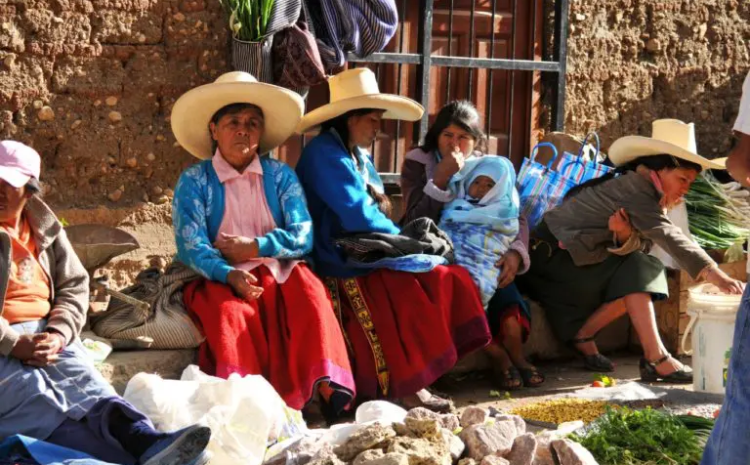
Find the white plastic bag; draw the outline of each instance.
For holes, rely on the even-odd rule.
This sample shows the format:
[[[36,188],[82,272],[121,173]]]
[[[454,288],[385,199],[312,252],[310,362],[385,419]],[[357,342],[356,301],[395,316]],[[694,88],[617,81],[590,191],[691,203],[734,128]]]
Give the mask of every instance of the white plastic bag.
[[[383,424],[390,424],[398,422],[403,422],[407,414],[406,410],[390,402],[379,400],[374,401],[369,401],[362,404],[358,407],[355,416],[357,424],[366,424],[377,421]]]
[[[273,388],[262,376],[244,376],[233,375],[227,380],[205,375],[194,364],[184,370],[181,381],[165,380],[156,375],[141,373],[132,378],[126,389],[124,398],[150,418],[160,431],[171,431],[199,422],[212,427],[212,438],[208,448],[213,455],[213,462],[225,465],[260,465],[263,461],[268,443],[279,438],[288,423],[286,405]]]

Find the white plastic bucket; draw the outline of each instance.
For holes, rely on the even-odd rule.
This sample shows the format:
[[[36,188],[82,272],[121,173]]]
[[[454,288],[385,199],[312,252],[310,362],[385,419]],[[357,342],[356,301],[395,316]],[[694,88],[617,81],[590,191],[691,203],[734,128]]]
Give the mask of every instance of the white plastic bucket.
[[[692,366],[694,373],[694,391],[722,394],[725,392],[727,371],[733,342],[734,327],[737,313],[741,302],[742,295],[729,295],[723,294],[714,286],[710,284],[704,284],[691,289],[689,293],[687,313],[691,317],[682,339],[682,348],[685,353],[692,356]],[[688,351],[685,346],[687,339],[692,331],[692,350]]]

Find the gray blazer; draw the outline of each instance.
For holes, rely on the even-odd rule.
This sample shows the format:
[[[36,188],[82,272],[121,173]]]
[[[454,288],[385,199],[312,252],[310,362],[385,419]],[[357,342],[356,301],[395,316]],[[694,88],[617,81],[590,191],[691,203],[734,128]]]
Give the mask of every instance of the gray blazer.
[[[39,252],[39,262],[50,279],[52,307],[47,317],[47,328],[62,334],[68,344],[78,336],[84,326],[89,303],[89,277],[71,245],[62,226],[50,208],[39,197],[34,196],[27,203],[25,209]],[[9,265],[11,258],[11,238],[4,232],[0,232],[0,356],[8,356],[20,336],[2,316],[6,291],[9,279]]]
[[[559,206],[547,213],[544,218],[550,230],[570,253],[575,264],[581,266],[596,264],[605,260],[612,252],[612,233],[608,228],[608,220],[619,208],[624,208],[639,236],[662,247],[687,272],[694,278],[698,278],[702,271],[716,264],[700,246],[685,236],[680,229],[670,221],[660,206],[661,195],[650,180],[635,172],[629,172],[621,176],[584,190],[574,197],[565,201]]]

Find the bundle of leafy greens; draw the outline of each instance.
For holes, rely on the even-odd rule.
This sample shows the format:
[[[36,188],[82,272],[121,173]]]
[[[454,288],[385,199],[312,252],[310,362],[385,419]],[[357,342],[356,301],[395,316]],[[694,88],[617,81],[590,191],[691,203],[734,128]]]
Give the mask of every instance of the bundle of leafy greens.
[[[570,438],[579,442],[590,451],[601,465],[697,465],[700,461],[707,437],[704,429],[713,427],[713,423],[707,420],[674,416],[657,410],[647,409],[638,411],[625,408],[610,408],[602,417],[590,425],[584,432],[574,435]],[[693,428],[697,428],[702,433],[696,433]],[[691,423],[689,428],[684,421]]]
[[[709,172],[698,176],[685,198],[691,234],[701,247],[705,249],[721,250],[741,246],[750,234],[750,192],[744,189],[737,183],[720,184]]]
[[[218,0],[222,5],[229,15],[229,26],[235,38],[241,40],[255,42],[261,41],[266,36],[266,30],[274,4],[274,0]]]

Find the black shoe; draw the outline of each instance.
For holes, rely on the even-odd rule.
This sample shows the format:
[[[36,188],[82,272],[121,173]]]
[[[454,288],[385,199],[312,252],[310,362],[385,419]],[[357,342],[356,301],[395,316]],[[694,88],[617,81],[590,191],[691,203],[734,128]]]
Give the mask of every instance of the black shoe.
[[[656,361],[649,361],[644,358],[641,359],[639,367],[642,382],[658,382],[676,384],[689,384],[693,382],[693,373],[691,368],[686,366],[673,372],[668,375],[662,375],[657,372],[656,367],[673,357],[669,354]]]
[[[575,346],[577,344],[582,344],[594,341],[596,336],[586,337],[587,338],[574,339],[569,342],[570,347],[578,352],[583,356],[585,369],[594,372],[603,372],[610,373],[615,371],[615,364],[606,357],[599,353],[591,355],[582,354]]]

